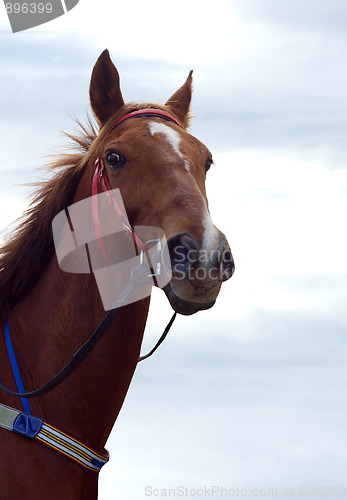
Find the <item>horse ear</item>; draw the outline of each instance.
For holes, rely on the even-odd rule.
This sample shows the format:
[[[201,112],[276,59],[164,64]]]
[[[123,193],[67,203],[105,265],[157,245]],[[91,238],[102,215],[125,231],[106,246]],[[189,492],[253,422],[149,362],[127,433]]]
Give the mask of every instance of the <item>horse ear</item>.
[[[102,125],[124,105],[124,101],[120,89],[119,75],[117,70],[110,58],[108,50],[107,49],[102,52],[94,66],[92,73],[89,92],[91,105],[94,115],[101,125]]]
[[[183,86],[178,89],[170,98],[166,103],[166,105],[178,118],[181,122],[184,127],[187,127],[189,124],[189,111],[192,95],[192,79],[193,70],[191,70],[187,79]]]

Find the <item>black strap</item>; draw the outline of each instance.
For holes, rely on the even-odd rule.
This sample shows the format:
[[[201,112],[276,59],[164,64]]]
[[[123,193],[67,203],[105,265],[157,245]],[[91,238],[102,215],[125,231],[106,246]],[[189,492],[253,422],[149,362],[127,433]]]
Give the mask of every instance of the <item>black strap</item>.
[[[177,315],[176,311],[171,318],[163,333],[156,344],[149,353],[145,354],[147,355],[140,356],[138,362],[142,361],[150,357],[158,348],[164,340],[166,337]]]
[[[120,307],[110,310],[91,336],[74,355],[70,361],[64,366],[60,372],[44,385],[37,389],[30,392],[21,393],[13,391],[6,386],[0,378],[0,388],[14,396],[30,398],[31,397],[39,397],[49,392],[59,385],[71,375],[83,362],[89,355],[108,329],[121,310],[121,305]],[[151,356],[156,351],[167,335],[173,323],[176,316],[175,312],[157,343],[151,351],[146,355],[140,357],[138,361],[141,361]]]

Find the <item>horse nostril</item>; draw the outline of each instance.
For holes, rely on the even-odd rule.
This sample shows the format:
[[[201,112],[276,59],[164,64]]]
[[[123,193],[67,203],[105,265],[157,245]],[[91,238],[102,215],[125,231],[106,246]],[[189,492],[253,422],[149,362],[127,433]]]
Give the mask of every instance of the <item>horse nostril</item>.
[[[225,252],[224,250],[223,257],[223,263],[229,263],[233,261],[232,255],[230,250],[226,250]]]
[[[224,250],[223,255],[221,266],[222,270],[222,280],[225,281],[232,277],[233,274],[235,270],[235,266],[233,257],[230,248],[228,248]]]
[[[179,233],[169,238],[167,242],[171,261],[172,271],[172,275],[176,278],[185,279],[190,268],[197,261],[198,255],[198,246],[193,237],[186,233]]]
[[[191,236],[187,234],[184,234],[179,237],[180,241],[188,250],[193,249],[197,250],[197,246],[194,240]]]
[[[192,263],[196,260],[198,249],[197,243],[195,241],[191,236],[187,234],[182,234],[179,239],[181,244],[183,248],[181,249],[184,250],[187,254],[188,257],[189,255],[189,259]]]

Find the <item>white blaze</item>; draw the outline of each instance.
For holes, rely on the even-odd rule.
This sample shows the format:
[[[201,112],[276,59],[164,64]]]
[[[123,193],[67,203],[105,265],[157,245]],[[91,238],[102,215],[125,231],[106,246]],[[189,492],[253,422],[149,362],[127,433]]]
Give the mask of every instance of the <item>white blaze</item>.
[[[210,214],[206,207],[206,212],[203,221],[203,225],[205,229],[203,240],[203,249],[206,251],[210,251],[212,252],[218,249],[219,241],[218,234],[216,229],[214,225]]]
[[[155,122],[150,122],[149,125],[150,131],[152,136],[159,133],[164,135],[166,140],[170,145],[178,156],[184,160],[184,165],[186,170],[190,173],[190,167],[189,162],[185,160],[183,155],[180,149],[180,145],[181,139],[180,134],[175,130],[163,123]]]
[[[152,137],[156,134],[162,134],[178,156],[184,160],[185,169],[190,173],[190,164],[185,160],[180,148],[181,137],[179,133],[175,130],[163,123],[153,122],[148,123]],[[212,252],[218,249],[219,241],[218,233],[213,223],[209,212],[207,208],[206,201],[203,199],[205,206],[205,214],[203,218],[204,235],[202,249],[208,252]]]

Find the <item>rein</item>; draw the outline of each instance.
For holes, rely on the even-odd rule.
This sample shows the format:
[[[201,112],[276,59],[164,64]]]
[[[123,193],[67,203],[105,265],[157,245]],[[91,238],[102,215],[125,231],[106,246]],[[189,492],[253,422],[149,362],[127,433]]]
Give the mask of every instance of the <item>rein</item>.
[[[102,238],[99,217],[99,213],[97,196],[98,192],[98,184],[100,184],[102,189],[108,196],[109,202],[112,203],[122,222],[125,233],[129,238],[133,240],[139,250],[146,252],[147,246],[136,233],[126,216],[121,209],[116,199],[111,192],[111,187],[107,179],[106,170],[103,160],[98,156],[95,162],[95,169],[92,184],[92,192],[93,214],[94,226],[97,239],[100,250],[106,262],[111,265],[111,263],[105,249]],[[174,123],[181,128],[181,125],[175,117],[167,112],[162,110],[151,108],[148,108],[139,110],[126,114],[116,123],[112,129],[113,130],[122,123],[132,118],[145,117],[154,117],[163,119]]]
[[[125,295],[129,294],[138,285],[146,284],[145,279],[148,275],[148,267],[143,263],[133,269],[130,282],[127,288],[118,299],[115,305],[121,304],[110,310],[90,337],[80,349],[75,353],[70,361],[51,380],[41,387],[30,392],[25,392],[23,384],[18,388],[19,392],[13,391],[6,386],[0,378],[0,388],[12,395],[23,398],[30,397],[39,397],[49,392],[60,384],[76,370],[89,355],[108,329],[120,312]],[[111,189],[106,176],[105,166],[99,156],[95,162],[95,169],[92,186],[93,208],[93,216],[96,234],[100,248],[105,258],[109,262],[102,240],[97,205],[98,181],[100,182],[103,190],[109,195]],[[150,116],[162,118],[172,122],[181,127],[177,119],[170,114],[164,111],[155,109],[143,109],[125,115],[116,123],[115,128],[128,119],[145,116],[146,117]],[[123,222],[123,226],[128,236],[133,238],[134,242],[141,251],[147,252],[147,244],[142,241],[136,234],[130,223],[111,193],[110,198],[119,216]],[[172,317],[160,338],[152,350],[147,354],[139,358],[138,362],[148,358],[156,351],[167,335],[178,313],[174,313]],[[11,356],[11,349],[8,349],[14,374],[19,371],[12,348],[13,355]],[[9,329],[7,320],[5,329],[8,333],[7,338],[9,338]],[[155,278],[155,273],[150,276]]]
[[[15,364],[18,366],[13,350],[13,355],[9,350],[9,355],[14,373],[19,374],[15,377],[17,388],[24,392],[17,392],[8,388],[0,378],[0,388],[11,395],[19,397],[23,399],[27,398],[38,397],[48,393],[59,385],[69,377],[84,361],[94,349],[120,312],[122,305],[109,311],[97,328],[89,338],[73,356],[69,362],[48,382],[39,388],[25,393],[23,383],[17,382],[21,380],[19,371],[14,368]],[[166,337],[177,315],[175,311],[169,322],[161,336],[155,345],[149,353],[140,357],[138,362],[148,358],[157,350]],[[5,331],[7,331],[7,338],[9,338],[9,331],[8,320],[6,319]],[[28,407],[23,402],[24,407],[29,414]]]
[[[107,179],[105,166],[103,161],[99,156],[95,162],[95,171],[93,176],[92,187],[93,218],[95,231],[100,250],[106,261],[110,264],[102,239],[99,216],[97,196],[99,183],[108,196],[122,222],[126,235],[133,240],[138,250],[147,256],[149,266],[141,260],[140,264],[133,268],[129,284],[118,299],[114,308],[109,311],[90,337],[78,350],[64,367],[48,382],[39,388],[26,393],[11,340],[8,318],[5,323],[5,334],[6,344],[17,387],[17,391],[10,390],[0,378],[0,388],[11,395],[20,397],[25,411],[21,412],[0,403],[0,427],[10,430],[29,438],[35,438],[71,459],[89,470],[99,471],[108,459],[107,453],[102,455],[92,450],[70,436],[47,424],[40,419],[31,415],[30,406],[27,398],[38,397],[48,393],[64,381],[84,362],[107,331],[121,310],[125,298],[138,286],[148,284],[148,279],[153,280],[156,285],[157,274],[153,270],[149,257],[147,244],[140,239],[114,197]],[[115,124],[114,128],[129,119],[140,117],[156,117],[170,121],[181,127],[177,119],[167,112],[156,109],[143,109],[126,114]],[[156,351],[166,337],[178,313],[175,312],[155,346],[146,355],[140,356],[138,362],[148,358]]]

